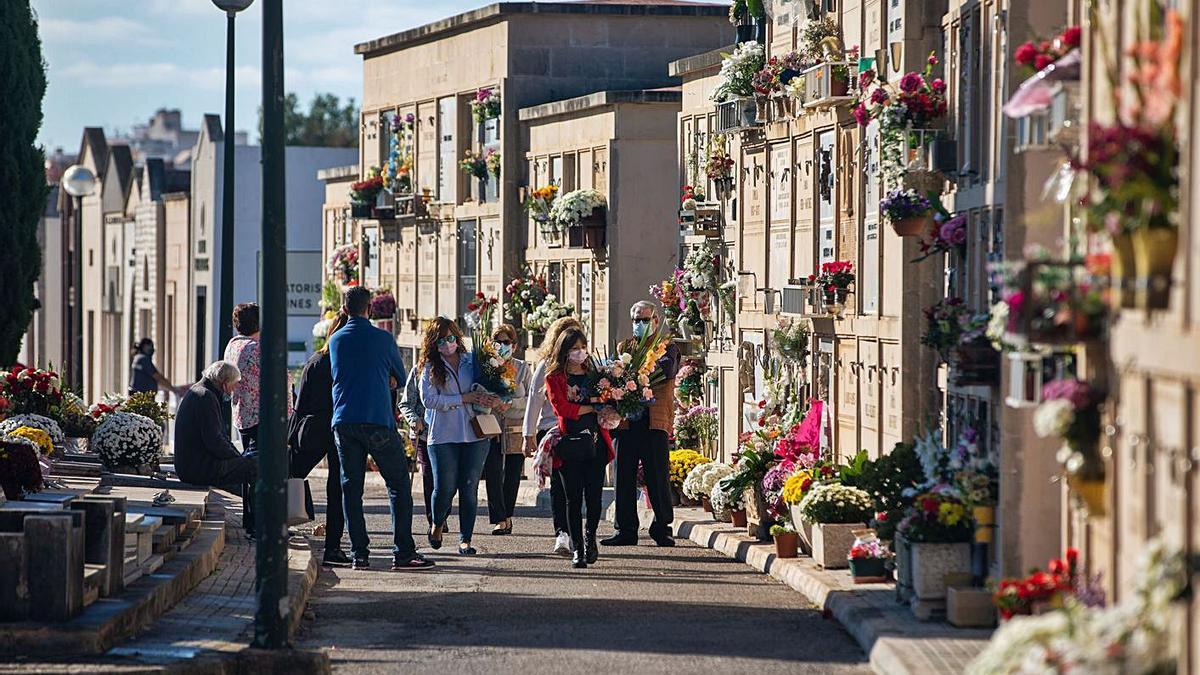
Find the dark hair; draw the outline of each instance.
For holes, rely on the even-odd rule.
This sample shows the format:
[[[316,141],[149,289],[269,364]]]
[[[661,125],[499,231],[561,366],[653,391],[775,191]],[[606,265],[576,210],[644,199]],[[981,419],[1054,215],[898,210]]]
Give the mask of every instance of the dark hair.
[[[364,287],[360,286],[352,286],[345,291],[343,297],[343,308],[351,317],[360,316],[367,312],[369,307],[372,295],[370,291]]]
[[[587,345],[587,337],[583,330],[571,327],[562,331],[554,345],[549,359],[547,362],[546,375],[566,370],[569,354],[578,340],[583,340]],[[588,361],[583,364],[584,369],[589,367]]]
[[[260,317],[259,306],[255,303],[242,303],[234,306],[232,317],[233,326],[239,335],[248,336],[260,331]]]
[[[456,338],[457,349],[459,353],[465,352],[464,338],[461,330],[455,322],[445,317],[438,317],[427,322],[422,342],[421,355],[418,368],[423,370],[426,364],[430,365],[432,381],[439,387],[444,386],[447,374],[446,364],[437,346],[437,340],[441,337],[443,332]]]
[[[322,346],[318,351],[323,354],[327,354],[329,350],[329,344],[330,340],[336,331],[343,327],[347,324],[349,317],[345,312],[339,311],[336,317],[331,321],[326,333],[326,339]]]
[[[143,337],[142,339],[133,345],[133,350],[135,354],[143,351],[147,346],[151,348],[155,347],[152,339],[147,337]]]
[[[515,345],[518,339],[518,335],[516,330],[512,325],[505,323],[506,324],[501,324],[492,332],[491,337],[494,340],[501,335],[507,336]]]

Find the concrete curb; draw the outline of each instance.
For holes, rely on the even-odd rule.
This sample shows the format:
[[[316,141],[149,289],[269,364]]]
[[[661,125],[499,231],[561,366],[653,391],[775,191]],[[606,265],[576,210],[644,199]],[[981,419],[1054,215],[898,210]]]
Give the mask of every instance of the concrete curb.
[[[207,517],[200,521],[189,545],[153,574],[142,577],[126,588],[119,597],[99,599],[70,621],[52,624],[27,622],[0,625],[0,653],[24,656],[44,656],[99,655],[105,653],[116,643],[144,629],[181,600],[201,581],[215,569],[225,542],[224,510],[219,503],[209,502]]]
[[[969,660],[982,649],[991,634],[991,630],[957,629],[945,624],[918,622],[907,609],[890,598],[893,588],[891,584],[866,584],[849,586],[846,571],[829,572],[821,568],[809,558],[778,559],[771,543],[761,543],[746,536],[743,530],[724,523],[675,520],[675,533],[700,545],[720,552],[771,576],[799,592],[838,621],[868,655],[874,671],[886,675],[921,675],[934,674],[958,675]]]

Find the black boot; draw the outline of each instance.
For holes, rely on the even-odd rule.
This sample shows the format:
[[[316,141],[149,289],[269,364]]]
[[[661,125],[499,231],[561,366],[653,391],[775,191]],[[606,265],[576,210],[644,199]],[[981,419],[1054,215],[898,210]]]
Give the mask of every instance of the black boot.
[[[587,563],[585,557],[584,549],[580,547],[576,547],[573,552],[572,559],[572,568],[587,568]]]
[[[598,549],[595,532],[589,532],[586,537],[584,550],[586,563],[593,564],[597,562],[598,556]]]

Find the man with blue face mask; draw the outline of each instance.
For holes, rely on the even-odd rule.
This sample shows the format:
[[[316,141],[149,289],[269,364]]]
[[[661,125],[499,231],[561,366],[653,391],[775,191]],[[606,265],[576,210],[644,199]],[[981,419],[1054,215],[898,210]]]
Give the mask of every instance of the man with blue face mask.
[[[175,415],[175,472],[183,482],[196,485],[216,487],[238,493],[242,484],[254,484],[257,474],[257,453],[240,454],[231,441],[221,408],[223,400],[228,401],[241,376],[235,364],[218,360],[206,368],[201,379],[189,388],[180,402]],[[252,528],[252,522],[243,524]]]
[[[616,534],[600,543],[609,546],[624,546],[637,544],[639,525],[637,489],[638,465],[642,466],[649,499],[654,512],[654,519],[649,528],[649,536],[660,546],[674,546],[670,524],[673,516],[669,477],[669,441],[674,415],[674,381],[682,358],[678,348],[671,342],[658,364],[667,380],[654,388],[655,400],[646,416],[629,422],[629,428],[614,433],[617,456],[615,473]],[[642,340],[659,331],[659,319],[656,306],[648,301],[638,301],[630,310],[633,338],[618,345],[617,352],[632,352]]]

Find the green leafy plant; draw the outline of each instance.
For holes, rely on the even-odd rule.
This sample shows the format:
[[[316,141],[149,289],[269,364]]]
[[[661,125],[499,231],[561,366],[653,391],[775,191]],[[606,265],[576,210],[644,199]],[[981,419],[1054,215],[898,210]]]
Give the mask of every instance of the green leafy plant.
[[[864,462],[857,476],[847,475],[842,479],[846,484],[861,488],[872,496],[876,512],[873,524],[879,537],[887,541],[894,537],[896,524],[912,502],[912,498],[903,496],[906,489],[915,488],[926,479],[913,445],[905,443],[897,443],[891,452],[876,459]]]
[[[155,397],[155,392],[139,392],[130,395],[120,407],[121,412],[137,414],[148,418],[161,425],[166,423],[170,418],[165,402],[158,402]]]
[[[796,532],[789,524],[774,524],[768,529],[771,536],[775,537]]]

